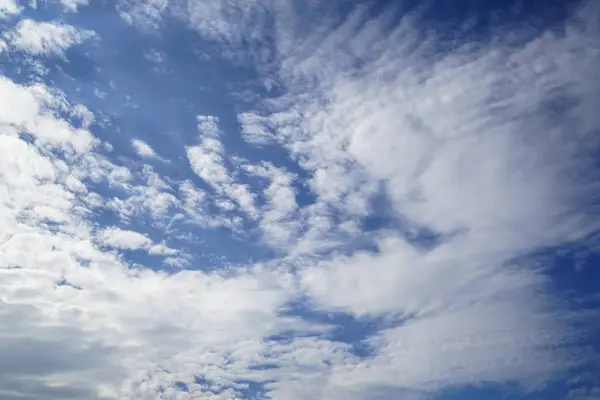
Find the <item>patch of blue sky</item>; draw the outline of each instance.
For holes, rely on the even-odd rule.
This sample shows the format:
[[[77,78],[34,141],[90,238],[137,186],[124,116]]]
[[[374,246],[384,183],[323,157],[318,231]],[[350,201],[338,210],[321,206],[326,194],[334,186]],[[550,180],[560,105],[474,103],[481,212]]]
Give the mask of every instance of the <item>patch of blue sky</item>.
[[[247,400],[260,400],[267,399],[266,394],[267,396],[268,391],[265,387],[265,383],[246,380],[237,380],[231,385],[222,385],[201,376],[195,376],[195,383],[201,387],[210,395],[220,395],[227,391],[235,393],[235,395]],[[189,387],[184,390],[189,392]]]
[[[307,333],[306,336],[322,337],[335,342],[340,342],[349,345],[349,352],[358,357],[364,358],[374,356],[377,352],[377,347],[369,343],[368,339],[385,329],[399,326],[407,319],[389,316],[384,317],[376,316],[368,316],[360,317],[341,311],[321,311],[315,310],[310,305],[299,300],[292,305],[288,305],[282,315],[286,315],[300,317],[305,321],[328,327],[323,333]],[[287,334],[280,334],[269,339],[276,340],[286,341],[298,336],[298,332],[290,332]]]

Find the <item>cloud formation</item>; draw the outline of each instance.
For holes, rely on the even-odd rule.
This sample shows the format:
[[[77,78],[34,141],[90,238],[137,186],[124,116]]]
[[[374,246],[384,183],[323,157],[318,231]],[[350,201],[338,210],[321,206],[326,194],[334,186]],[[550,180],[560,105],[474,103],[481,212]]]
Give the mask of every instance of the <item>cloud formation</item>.
[[[73,27],[68,25],[45,22],[39,22],[29,19],[23,19],[17,25],[14,31],[5,36],[10,44],[21,51],[35,55],[50,55],[48,54],[62,55],[66,49],[75,44],[77,44],[90,37],[93,33],[84,31],[80,31]],[[14,11],[14,9],[9,9],[9,11]]]
[[[0,397],[10,399],[78,398],[101,399],[362,399],[393,398],[426,399],[463,386],[515,383],[524,395],[587,365],[594,354],[584,348],[589,317],[556,293],[548,265],[532,255],[572,244],[595,251],[600,223],[595,216],[599,191],[595,169],[600,121],[595,110],[600,94],[597,6],[592,1],[573,11],[558,30],[525,31],[514,28],[510,42],[503,31],[475,43],[466,36],[451,43],[424,28],[421,13],[353,7],[347,14],[326,2],[200,1],[178,3],[122,1],[117,15],[143,33],[148,48],[119,50],[143,61],[169,33],[170,24],[183,23],[205,47],[220,54],[217,65],[190,50],[199,67],[248,68],[254,75],[241,85],[234,75],[221,86],[236,93],[212,92],[201,108],[185,97],[197,74],[175,64],[189,42],[165,48],[164,71],[175,71],[159,83],[148,84],[140,63],[134,73],[110,50],[80,55],[79,63],[96,63],[94,81],[68,80],[69,66],[61,63],[61,76],[15,79],[2,68],[0,119]],[[109,42],[113,29],[76,27],[63,22],[22,19],[5,33],[6,51],[36,55],[53,72],[55,55],[70,62],[65,51],[93,35]],[[22,10],[7,0],[0,2],[0,19],[15,18]],[[143,128],[155,147],[122,132]],[[185,71],[183,94],[170,92]],[[72,12],[87,6],[81,1],[62,5]],[[79,94],[96,91],[101,83],[105,98]],[[572,392],[572,398],[595,393],[592,388]],[[252,90],[260,94],[258,101],[244,101]],[[173,130],[164,120],[180,122]],[[159,157],[170,162],[146,164]],[[208,253],[217,248],[222,258]]]
[[[156,157],[156,154],[154,150],[146,143],[138,139],[132,141],[132,144],[137,154],[141,157],[152,158]]]

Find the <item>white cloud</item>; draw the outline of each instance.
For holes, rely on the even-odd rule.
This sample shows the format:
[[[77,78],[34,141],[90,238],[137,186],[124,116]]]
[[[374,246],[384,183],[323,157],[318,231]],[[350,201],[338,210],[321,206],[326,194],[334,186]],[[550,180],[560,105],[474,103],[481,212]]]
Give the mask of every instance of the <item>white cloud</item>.
[[[195,118],[197,119],[197,124],[201,137],[209,137],[216,138],[220,135],[220,131],[218,126],[219,120],[217,117],[208,115],[199,115]]]
[[[291,154],[308,176],[314,201],[297,201],[293,184],[297,177],[268,163],[241,168],[262,182],[244,184],[229,167],[216,117],[199,117],[200,143],[185,149],[192,169],[211,187],[206,193],[189,181],[174,183],[146,166],[139,170],[115,164],[94,151],[98,141],[87,129],[76,129],[60,116],[80,113],[63,96],[42,85],[22,86],[0,77],[0,98],[11,98],[0,107],[0,177],[0,397],[51,398],[243,398],[241,381],[264,382],[273,399],[322,399],[424,398],[435,391],[466,385],[512,381],[532,388],[587,360],[572,341],[580,333],[570,326],[572,311],[551,293],[543,267],[532,266],[523,256],[538,249],[583,238],[599,226],[586,207],[599,190],[587,175],[586,150],[598,144],[593,132],[600,125],[593,106],[598,104],[598,54],[589,50],[594,25],[569,26],[564,36],[547,35],[511,48],[496,42],[430,58],[432,40],[421,40],[410,23],[384,35],[385,21],[366,22],[360,11],[334,29],[326,26],[300,34],[279,3],[275,18],[283,87],[290,93],[261,105],[261,122]],[[96,245],[96,240],[116,249],[144,249],[151,254],[168,256],[166,265],[203,269],[164,242],[155,243],[144,233],[97,226],[91,207],[111,208],[122,218],[149,216],[152,227],[167,235],[175,222],[190,220],[202,226],[237,226],[230,209],[237,206],[250,218],[256,215],[264,237],[288,251],[283,260],[214,272],[184,270],[171,275],[128,264],[119,255]],[[353,356],[350,345],[328,339],[325,333],[332,328],[281,315],[286,304],[306,294],[311,306],[325,312],[344,311],[357,317],[374,316],[402,323],[382,330],[365,340],[377,352],[368,358]],[[190,5],[190,19],[206,37],[234,45],[249,32],[260,40],[262,17],[254,19],[261,7],[197,2]],[[371,211],[369,202],[374,194],[386,197],[392,216],[402,227],[359,237],[358,219]],[[156,22],[168,3],[131,4],[130,8]],[[109,199],[85,186],[87,181],[104,182],[123,196]],[[566,98],[576,99],[574,107],[548,114],[549,102]],[[440,235],[439,245],[424,247],[419,228]],[[377,247],[376,251],[356,251],[345,235]],[[178,392],[174,382],[185,382],[191,393]],[[222,204],[223,214],[209,215],[209,207]],[[273,334],[290,334],[290,340],[272,341]],[[359,72],[347,59],[365,61]],[[334,250],[325,257],[318,257],[318,249]],[[34,136],[31,142],[19,137],[21,131]],[[211,383],[197,384],[196,375]],[[59,159],[56,148],[68,154]]]
[[[254,195],[250,193],[246,185],[235,182],[233,176],[225,164],[223,145],[219,139],[218,118],[207,116],[197,116],[198,128],[200,132],[200,144],[195,146],[190,146],[186,148],[187,156],[192,170],[201,178],[215,189],[217,193],[225,196],[237,204],[240,209],[244,212],[252,219],[256,219],[258,216],[256,208],[254,204]]]
[[[152,158],[156,157],[156,154],[154,150],[146,143],[138,139],[132,140],[132,144],[137,154],[141,157],[148,158]]]
[[[532,385],[571,367],[576,360],[559,351],[551,350],[553,342],[569,343],[567,310],[543,297],[549,288],[538,268],[514,260],[538,249],[581,240],[600,228],[588,207],[600,189],[588,172],[594,167],[588,149],[598,147],[596,131],[600,121],[590,107],[598,102],[598,74],[599,56],[588,39],[599,32],[588,16],[597,8],[589,2],[589,10],[579,13],[564,37],[548,33],[532,40],[508,45],[499,38],[487,45],[465,46],[448,53],[436,53],[437,38],[422,38],[415,16],[406,16],[400,26],[389,33],[385,15],[373,23],[370,12],[359,10],[333,29],[318,28],[306,37],[293,36],[293,21],[276,32],[293,52],[281,54],[281,76],[290,93],[262,104],[261,115],[268,106],[273,114],[248,122],[254,132],[271,131],[312,175],[311,186],[320,205],[306,216],[315,228],[317,242],[336,226],[323,208],[334,207],[351,217],[364,215],[381,186],[394,218],[415,232],[389,232],[377,241],[379,253],[360,253],[347,257],[336,256],[301,271],[306,290],[323,310],[341,309],[356,315],[398,315],[408,319],[407,325],[381,333],[377,360],[356,367],[356,373],[338,379],[372,385],[400,385],[431,390],[480,382],[517,380]],[[419,229],[439,236],[440,245],[430,251],[420,247]],[[200,33],[209,29],[198,12],[195,22]],[[555,109],[563,99],[572,99],[574,104]],[[485,320],[492,310],[502,317],[498,320]],[[215,30],[205,34],[213,39]],[[357,58],[365,62],[356,67]]]
[[[6,19],[11,16],[18,14],[21,12],[21,8],[15,1],[11,0],[0,0],[0,19]]]
[[[373,340],[378,346],[378,354],[372,359],[346,370],[340,370],[334,381],[342,386],[347,382],[361,382],[366,385],[395,385],[400,387],[415,388],[432,392],[449,387],[472,385],[478,382],[506,382],[515,381],[524,382],[532,388],[543,386],[549,376],[558,376],[567,368],[579,364],[578,356],[569,355],[568,343],[565,339],[565,333],[558,325],[554,314],[538,315],[533,319],[529,311],[521,312],[510,300],[478,305],[461,310],[446,310],[443,315],[424,315],[408,322],[402,327],[386,330]]]
[[[165,398],[176,398],[178,394],[173,385],[176,381],[185,382],[196,397],[232,397],[236,392],[237,380],[248,376],[267,375],[250,371],[249,366],[263,362],[266,350],[263,337],[303,326],[293,320],[277,317],[278,310],[293,292],[289,288],[289,277],[260,269],[228,271],[226,276],[189,271],[168,275],[144,268],[132,269],[115,255],[96,247],[88,212],[80,215],[72,211],[84,202],[73,193],[94,197],[101,204],[105,199],[88,188],[77,178],[63,181],[64,169],[84,168],[86,164],[67,165],[51,153],[19,138],[12,126],[27,125],[44,112],[29,103],[30,95],[13,96],[15,110],[29,110],[19,116],[14,113],[0,113],[2,149],[7,150],[0,159],[0,297],[1,348],[3,356],[0,362],[0,396],[28,398],[155,398],[158,389],[163,388]],[[151,253],[166,255],[175,253],[165,243],[153,244],[145,234],[109,227],[99,232],[98,239],[108,246],[124,249],[146,248]],[[67,226],[61,232],[44,224],[49,215],[65,212],[71,218],[60,222]],[[43,210],[43,219],[22,218],[22,210]],[[194,382],[196,374],[216,382],[214,387],[205,387]],[[85,159],[92,170],[112,166],[103,163],[89,164],[97,156]],[[20,95],[28,91],[26,87],[3,85]],[[156,188],[162,185],[147,169],[146,174]],[[69,142],[57,142],[56,146],[70,147]],[[224,390],[219,394],[214,393],[219,384]],[[2,91],[2,97],[15,93]],[[115,177],[115,183],[127,184]]]
[[[178,254],[179,252],[178,250],[168,247],[164,242],[160,242],[162,243],[152,245],[149,249],[149,254],[153,255],[157,255],[172,256]]]
[[[220,56],[238,61],[247,62],[259,61],[254,66],[262,67],[261,63],[267,61],[270,54],[269,47],[265,45],[270,33],[270,15],[278,18],[279,8],[289,7],[291,3],[287,1],[280,3],[267,3],[261,0],[252,0],[246,1],[234,0],[232,1],[202,1],[196,2],[192,1],[185,3],[185,12],[178,12],[177,6],[173,7],[175,14],[180,16],[183,21],[200,34],[204,38],[222,45]]]
[[[118,196],[104,199],[95,198],[94,194],[85,196],[90,201],[89,205],[95,208],[101,208],[114,212],[123,223],[129,223],[135,218],[148,218],[149,224],[163,230],[170,222],[173,217],[172,212],[180,205],[180,201],[176,198],[173,189],[148,165],[142,165],[140,169],[135,165],[131,165],[133,172],[124,166],[118,166],[98,155],[89,154],[83,159],[85,168],[81,170],[82,177],[89,177],[96,183],[104,181],[113,189],[117,190]]]
[[[123,229],[115,227],[104,229],[98,233],[97,238],[99,242],[106,246],[126,250],[149,249],[153,241],[146,236],[138,232]]]
[[[402,25],[392,34],[360,75],[346,75],[343,60],[331,58],[331,71],[324,67],[320,51],[335,52],[335,48],[370,52],[366,39],[372,40],[373,25],[367,24],[350,38],[344,25],[318,44],[313,57],[291,63],[289,73],[323,77],[323,94],[301,108],[306,118],[299,123],[299,129],[279,132],[290,137],[288,148],[305,158],[305,165],[314,170],[314,190],[324,202],[342,201],[347,193],[356,193],[365,173],[369,180],[384,182],[395,217],[441,235],[441,245],[430,251],[411,244],[399,233],[389,233],[379,240],[377,254],[365,252],[320,263],[301,272],[308,291],[324,309],[342,309],[357,315],[396,315],[408,320],[403,326],[383,332],[377,341],[378,357],[339,377],[339,382],[362,382],[366,385],[391,385],[432,390],[487,381],[517,381],[534,385],[571,367],[578,360],[553,349],[553,343],[569,344],[568,311],[543,298],[550,288],[538,268],[513,260],[542,247],[582,240],[600,227],[581,204],[588,204],[599,188],[588,174],[592,160],[586,156],[590,146],[597,146],[593,130],[600,122],[585,109],[597,101],[597,72],[581,71],[581,65],[600,65],[598,54],[587,50],[586,32],[571,28],[567,37],[546,35],[521,46],[466,49],[428,60],[429,45],[411,46],[414,25]],[[552,99],[573,98],[580,104],[567,109],[559,119],[550,110]]]
[[[218,118],[211,116],[197,116],[198,128],[200,135],[200,145],[192,146],[186,148],[187,155],[191,166],[194,172],[209,184],[217,185],[221,185],[232,181],[226,166],[225,167],[223,155],[224,149],[222,143],[218,138],[220,135],[220,131],[218,127]]]
[[[40,84],[35,84],[28,86],[17,85],[5,77],[0,76],[0,92],[5,96],[14,100],[10,102],[3,102],[0,106],[0,121],[5,125],[20,129],[24,129],[34,137],[39,145],[51,147],[64,147],[67,152],[85,153],[97,144],[97,140],[86,129],[76,129],[61,119],[55,117],[53,110],[70,114],[77,114],[78,110],[73,108],[61,95]]]
[[[119,2],[118,9],[122,18],[130,24],[134,24],[146,31],[151,31],[151,29],[158,27],[163,14],[167,9],[169,2],[166,0],[154,0],[146,2],[140,2],[133,0],[125,0]]]
[[[114,260],[110,263],[99,263],[95,260],[86,268],[74,268],[62,274],[71,286],[52,287],[53,280],[58,280],[60,274],[44,270],[35,273],[28,269],[1,270],[3,277],[0,292],[5,303],[1,310],[4,318],[11,318],[11,328],[3,330],[4,360],[14,360],[29,349],[39,349],[31,354],[27,363],[10,363],[10,373],[2,374],[4,393],[26,378],[30,388],[15,389],[26,395],[36,389],[48,396],[55,389],[86,392],[86,398],[117,397],[142,398],[154,395],[159,387],[169,388],[176,381],[185,382],[198,395],[210,395],[213,389],[194,384],[195,373],[226,387],[248,374],[248,366],[261,360],[262,336],[274,331],[275,309],[284,298],[278,290],[258,276],[242,276],[226,279],[197,272],[181,272],[170,277],[145,270],[137,276],[130,274]],[[32,319],[54,324],[54,329],[32,326]],[[65,240],[55,242],[62,250],[66,244]],[[211,366],[216,364],[229,366],[224,369]],[[21,329],[29,325],[26,336]],[[13,242],[2,250],[14,248]]]
[[[266,145],[274,142],[274,137],[265,125],[269,123],[264,118],[255,113],[242,113],[238,115],[238,119],[241,125],[242,138],[247,142],[256,145]]]
[[[209,184],[218,185],[229,183],[232,181],[226,166],[224,164],[223,154],[224,150],[222,143],[218,138],[220,135],[220,131],[218,127],[218,118],[211,116],[205,116],[199,115],[197,118],[198,128],[200,135],[200,144],[195,146],[190,146],[186,148],[187,157],[194,172]]]
[[[47,22],[39,22],[29,19],[24,19],[19,22],[14,31],[7,35],[10,44],[20,50],[31,54],[40,55],[44,55],[53,54],[62,55],[66,49],[89,38],[93,33],[89,31],[80,31],[72,26]]]
[[[89,0],[60,0],[60,4],[63,6],[66,11],[71,12],[77,12],[80,6],[85,6],[89,4]]]
[[[187,147],[186,150],[188,159],[193,170],[196,174],[208,183],[220,184],[227,183],[231,181],[227,168],[223,165],[222,146],[218,140],[208,138],[202,140],[201,145]]]
[[[295,176],[287,172],[268,163],[261,165],[253,165],[247,164],[242,167],[247,174],[268,180],[268,186],[262,191],[266,201],[261,211],[260,226],[264,236],[265,242],[277,249],[288,249],[293,243],[297,236],[302,224],[300,217],[297,212],[298,208],[296,201],[296,193],[292,186]]]

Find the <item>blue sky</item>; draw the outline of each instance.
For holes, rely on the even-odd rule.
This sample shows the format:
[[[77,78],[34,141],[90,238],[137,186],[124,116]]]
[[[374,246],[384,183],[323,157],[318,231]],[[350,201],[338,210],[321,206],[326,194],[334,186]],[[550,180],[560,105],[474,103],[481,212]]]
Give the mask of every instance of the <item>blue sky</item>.
[[[0,0],[0,398],[5,399],[420,399],[513,399],[600,400],[598,312],[600,308],[598,172],[600,81],[600,9],[594,1],[378,1],[214,0],[30,1]]]

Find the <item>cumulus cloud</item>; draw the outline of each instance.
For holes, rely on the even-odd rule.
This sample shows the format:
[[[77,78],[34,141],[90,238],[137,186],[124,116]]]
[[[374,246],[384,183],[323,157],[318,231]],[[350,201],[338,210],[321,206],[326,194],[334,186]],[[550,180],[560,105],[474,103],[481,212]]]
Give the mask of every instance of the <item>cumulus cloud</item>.
[[[97,237],[102,244],[119,249],[130,250],[149,248],[152,243],[151,239],[140,233],[128,230],[123,230],[119,228],[108,228],[99,233]]]
[[[186,150],[190,164],[194,172],[201,178],[210,183],[214,182],[216,184],[226,183],[231,181],[227,168],[223,165],[222,146],[218,140],[210,138],[202,140],[201,145],[188,147]]]
[[[149,158],[153,158],[157,156],[156,155],[155,150],[146,143],[138,139],[132,140],[132,144],[137,154],[141,157]]]
[[[21,129],[26,129],[29,134],[33,135],[38,144],[49,147],[64,147],[66,151],[81,153],[87,151],[97,144],[97,140],[85,129],[77,129],[67,123],[62,119],[55,118],[51,109],[57,109],[75,115],[79,114],[79,109],[73,108],[61,94],[55,93],[46,86],[39,84],[24,86],[18,85],[4,77],[0,77],[0,92],[7,98],[13,98],[14,102],[4,102],[0,108],[0,118],[6,126]]]

